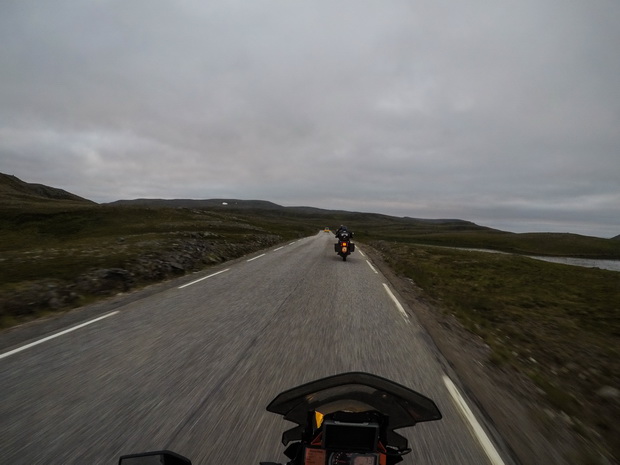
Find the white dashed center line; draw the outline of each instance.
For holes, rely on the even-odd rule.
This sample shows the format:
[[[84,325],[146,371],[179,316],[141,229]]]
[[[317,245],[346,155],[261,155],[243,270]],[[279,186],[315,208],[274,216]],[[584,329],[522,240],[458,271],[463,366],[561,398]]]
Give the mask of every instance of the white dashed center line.
[[[184,285],[178,287],[178,289],[181,289],[197,283],[204,280],[212,277],[225,272],[229,270],[230,269],[227,269],[220,271],[207,276],[191,282]]]

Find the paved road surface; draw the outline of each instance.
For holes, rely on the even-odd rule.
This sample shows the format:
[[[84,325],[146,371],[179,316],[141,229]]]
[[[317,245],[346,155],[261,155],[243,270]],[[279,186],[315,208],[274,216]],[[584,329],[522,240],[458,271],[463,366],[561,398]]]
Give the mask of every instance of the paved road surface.
[[[279,435],[291,425],[264,408],[280,391],[317,378],[351,370],[367,371],[393,379],[434,399],[445,417],[442,421],[417,425],[406,434],[414,451],[403,464],[489,464],[488,457],[445,386],[445,365],[409,307],[401,311],[388,292],[387,280],[368,263],[362,248],[343,262],[333,251],[333,235],[322,233],[170,282],[158,293],[146,293],[142,299],[118,298],[115,313],[100,314],[106,317],[68,332],[44,334],[13,344],[21,329],[0,335],[0,347],[12,344],[0,351],[0,464],[116,464],[120,454],[167,447],[191,458],[194,464],[257,464],[261,460],[285,461]],[[84,311],[85,324],[94,319]]]

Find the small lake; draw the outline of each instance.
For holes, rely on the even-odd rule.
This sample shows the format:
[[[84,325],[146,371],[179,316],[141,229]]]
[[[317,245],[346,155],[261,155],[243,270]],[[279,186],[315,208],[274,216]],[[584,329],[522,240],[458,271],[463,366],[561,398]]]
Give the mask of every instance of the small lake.
[[[620,260],[589,259],[566,257],[531,256],[527,256],[530,258],[555,263],[592,268],[597,268],[620,272]],[[488,249],[466,248],[455,248],[461,250],[467,250],[491,253],[510,254],[509,253]]]
[[[549,262],[592,268],[597,268],[620,272],[620,260],[608,260],[586,259],[567,257],[553,257],[531,256],[529,257],[532,258]]]

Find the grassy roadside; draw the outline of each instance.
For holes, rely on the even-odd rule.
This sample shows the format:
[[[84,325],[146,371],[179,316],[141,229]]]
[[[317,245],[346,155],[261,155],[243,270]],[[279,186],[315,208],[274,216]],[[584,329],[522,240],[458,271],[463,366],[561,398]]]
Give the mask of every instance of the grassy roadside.
[[[255,212],[240,215],[232,211],[215,211],[180,208],[159,208],[76,205],[35,205],[25,208],[0,210],[0,329],[54,312],[77,307],[119,292],[123,292],[232,259],[279,242],[306,235],[318,230],[319,226],[310,226],[295,219],[289,220]]]
[[[385,252],[383,257],[396,272],[411,279],[446,312],[454,314],[468,330],[482,337],[491,350],[489,363],[516,370],[530,378],[539,388],[550,404],[575,431],[619,457],[620,451],[617,441],[620,431],[617,421],[620,416],[620,400],[617,396],[620,383],[620,273],[610,271],[554,264],[518,256],[466,251],[391,242],[374,242],[374,247]],[[557,418],[546,417],[550,428]]]

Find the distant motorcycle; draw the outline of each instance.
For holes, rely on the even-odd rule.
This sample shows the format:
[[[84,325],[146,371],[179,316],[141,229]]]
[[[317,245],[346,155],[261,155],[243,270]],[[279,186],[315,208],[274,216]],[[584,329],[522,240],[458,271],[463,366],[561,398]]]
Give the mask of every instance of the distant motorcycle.
[[[346,261],[348,255],[355,251],[355,244],[351,240],[351,234],[347,231],[342,231],[338,236],[338,242],[334,246],[335,252],[342,257],[343,261]]]
[[[413,426],[417,423],[442,419],[442,415],[432,400],[406,387],[382,377],[362,372],[350,372],[324,378],[296,387],[281,393],[266,407],[268,411],[281,415],[297,425],[282,434],[282,442],[287,447],[284,454],[290,459],[286,465],[393,465],[403,460],[402,456],[411,452],[407,439],[393,430]],[[157,451],[124,456],[120,458],[119,465],[191,465],[191,460],[169,451]],[[281,465],[271,462],[261,462],[261,465]]]

